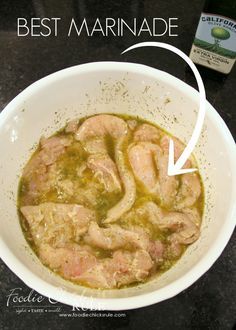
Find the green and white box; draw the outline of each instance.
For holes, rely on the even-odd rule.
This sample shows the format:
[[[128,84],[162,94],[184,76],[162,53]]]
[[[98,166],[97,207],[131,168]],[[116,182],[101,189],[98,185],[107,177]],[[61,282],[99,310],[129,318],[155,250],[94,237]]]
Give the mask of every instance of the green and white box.
[[[197,30],[190,54],[190,58],[196,63],[205,66],[223,73],[228,74],[231,70],[233,66],[236,59],[236,21],[223,16],[212,14],[202,13]]]

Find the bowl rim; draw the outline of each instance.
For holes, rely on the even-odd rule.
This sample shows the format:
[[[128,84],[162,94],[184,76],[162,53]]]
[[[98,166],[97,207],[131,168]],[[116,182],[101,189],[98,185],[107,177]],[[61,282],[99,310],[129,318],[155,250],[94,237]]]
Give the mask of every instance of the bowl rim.
[[[227,221],[204,257],[199,260],[188,272],[173,282],[155,291],[135,296],[120,298],[101,298],[89,297],[66,291],[47,282],[29,270],[14,254],[4,241],[0,236],[0,256],[6,265],[28,286],[43,295],[62,303],[73,306],[78,306],[82,308],[91,308],[91,300],[92,298],[94,308],[100,310],[126,310],[139,308],[154,304],[170,298],[178,294],[190,286],[202,276],[213,264],[221,254],[228,242],[233,232],[235,226],[236,210],[236,204],[232,199],[232,204]],[[196,101],[199,96],[199,92],[181,80],[173,76],[166,72],[141,64],[126,62],[111,62],[104,61],[82,64],[69,67],[58,71],[38,80],[30,85],[14,98],[3,110],[0,115],[0,128],[21,102],[37,92],[39,89],[44,88],[54,82],[75,75],[79,75],[89,73],[111,71],[128,72],[145,76],[160,80],[168,84],[176,89],[188,94],[189,97]],[[230,163],[236,165],[236,148],[234,140],[228,128],[223,120],[214,108],[207,101],[206,114],[214,123],[216,127],[221,133],[230,159]],[[232,177],[232,182],[233,196],[236,196],[236,170]]]

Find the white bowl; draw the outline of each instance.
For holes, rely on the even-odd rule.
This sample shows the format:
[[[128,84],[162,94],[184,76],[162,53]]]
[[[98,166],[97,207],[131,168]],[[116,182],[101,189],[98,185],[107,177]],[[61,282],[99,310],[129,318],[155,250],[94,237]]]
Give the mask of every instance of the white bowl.
[[[0,148],[2,157],[0,163],[0,180],[1,184],[0,195],[1,220],[0,225],[0,253],[3,260],[14,273],[18,276],[30,287],[42,294],[63,303],[87,308],[113,310],[131,309],[149,305],[170,298],[188,287],[209,269],[224,249],[234,229],[236,214],[235,198],[236,194],[236,157],[234,140],[224,122],[211,105],[207,103],[206,117],[201,137],[195,151],[205,188],[205,210],[200,239],[189,247],[181,259],[168,271],[154,280],[136,287],[117,290],[97,290],[85,288],[66,281],[51,272],[41,264],[29,247],[23,235],[18,219],[16,206],[18,181],[23,167],[32,152],[32,147],[38,142],[41,135],[49,135],[65,125],[66,120],[102,112],[121,113],[137,115],[157,123],[187,143],[195,124],[198,107],[198,92],[180,80],[164,72],[142,65],[127,63],[101,62],[76,66],[52,74],[34,83],[17,96],[4,110],[0,116]]]

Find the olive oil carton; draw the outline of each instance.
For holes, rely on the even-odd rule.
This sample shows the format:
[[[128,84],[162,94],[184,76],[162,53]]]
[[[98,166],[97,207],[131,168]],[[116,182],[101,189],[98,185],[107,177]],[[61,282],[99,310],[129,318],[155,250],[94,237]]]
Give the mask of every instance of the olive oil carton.
[[[203,66],[213,69],[227,75],[231,71],[236,59],[236,0],[208,0],[201,15],[195,37],[190,54],[192,61]]]

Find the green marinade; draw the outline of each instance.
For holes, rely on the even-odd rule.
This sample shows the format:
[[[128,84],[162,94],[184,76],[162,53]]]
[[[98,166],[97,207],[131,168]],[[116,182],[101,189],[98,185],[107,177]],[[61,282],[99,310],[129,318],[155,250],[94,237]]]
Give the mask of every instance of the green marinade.
[[[41,203],[48,202],[75,204],[81,204],[87,207],[93,208],[96,212],[98,216],[100,226],[108,210],[118,203],[123,196],[123,192],[115,192],[109,193],[105,191],[103,185],[94,176],[91,170],[86,169],[83,173],[82,177],[78,176],[77,170],[79,166],[86,162],[88,155],[79,142],[75,140],[72,133],[66,133],[64,127],[52,136],[70,136],[73,141],[71,145],[67,147],[66,152],[57,159],[56,163],[59,178],[65,180],[69,180],[76,184],[77,189],[74,195],[70,196],[63,193],[57,185],[34,199],[31,205],[37,205]],[[21,227],[27,241],[37,256],[38,252],[31,235],[29,226],[20,211],[21,206],[27,205],[27,194],[29,191],[29,182],[22,176],[19,182],[17,206]],[[127,221],[125,217],[117,221],[117,223],[128,229],[130,225],[137,225],[146,229],[149,233],[152,239],[158,239],[165,243],[169,233],[157,230],[144,215],[143,217],[134,216]],[[136,180],[137,196],[134,206],[134,208],[141,206],[144,202],[149,201],[159,202],[158,197],[153,194],[149,194],[143,187],[141,183]],[[91,184],[95,187],[97,192],[95,204],[91,204],[90,201],[80,197],[81,189],[85,189]],[[152,125],[163,132],[163,134],[171,135],[155,124],[136,116],[122,115],[114,114],[124,120],[135,120],[138,126],[145,123]],[[147,280],[169,269],[178,259],[165,260],[158,270],[151,276]],[[110,136],[106,136],[105,140],[109,156],[115,161],[114,148],[115,142]],[[200,175],[199,176],[201,182],[202,190],[201,195],[195,205],[201,216],[204,210],[204,193],[202,181]],[[111,252],[100,248],[94,248],[95,253],[98,258],[110,257],[112,254]],[[126,166],[130,168],[127,152],[127,148],[132,139],[132,134],[130,134],[126,143],[123,147],[125,158]],[[33,159],[40,151],[40,145],[39,144],[29,161]],[[89,117],[84,117],[79,120],[80,125]],[[182,255],[186,249],[186,246],[182,246]],[[138,283],[133,283],[127,286],[133,286]]]

